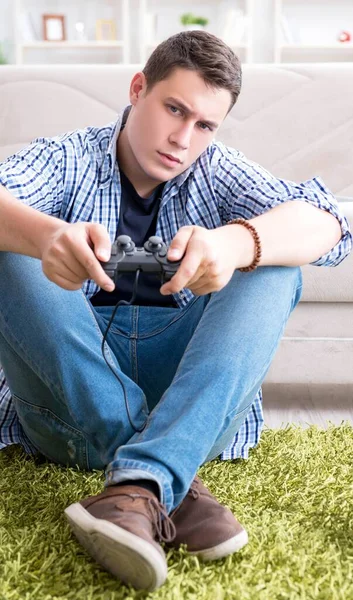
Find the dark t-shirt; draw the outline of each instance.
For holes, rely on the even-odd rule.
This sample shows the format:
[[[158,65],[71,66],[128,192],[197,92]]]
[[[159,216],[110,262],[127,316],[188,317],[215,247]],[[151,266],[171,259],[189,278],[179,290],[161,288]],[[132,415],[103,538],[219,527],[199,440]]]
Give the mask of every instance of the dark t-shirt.
[[[131,183],[124,173],[120,170],[122,192],[117,236],[122,235],[129,235],[137,247],[141,247],[150,236],[155,235],[158,212],[164,184],[160,184],[147,199],[140,197]],[[137,294],[134,304],[139,305],[168,306],[178,307],[172,295],[164,296],[158,291],[161,286],[160,277],[154,274],[145,273],[141,272],[139,276]],[[101,289],[91,300],[93,306],[114,306],[121,300],[130,301],[136,273],[125,273],[118,278],[115,290],[111,293]]]

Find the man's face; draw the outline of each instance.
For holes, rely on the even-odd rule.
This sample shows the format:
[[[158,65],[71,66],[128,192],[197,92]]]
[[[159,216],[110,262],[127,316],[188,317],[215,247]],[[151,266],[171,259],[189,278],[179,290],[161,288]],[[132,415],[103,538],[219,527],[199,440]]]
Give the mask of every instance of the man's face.
[[[146,80],[142,73],[136,74],[131,82],[130,99],[132,107],[122,138],[124,157],[128,156],[128,175],[137,189],[142,189],[146,192],[149,185],[151,190],[160,183],[171,179],[183,172],[197,159],[211,142],[228,112],[231,101],[230,91],[223,89],[214,89],[206,85],[202,78],[195,72],[178,68],[168,78],[157,83],[146,94]]]

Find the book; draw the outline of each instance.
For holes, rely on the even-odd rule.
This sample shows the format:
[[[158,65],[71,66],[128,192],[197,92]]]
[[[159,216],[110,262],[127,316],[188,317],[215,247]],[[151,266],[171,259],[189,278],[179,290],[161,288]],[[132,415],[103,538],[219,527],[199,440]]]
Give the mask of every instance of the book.
[[[22,13],[19,20],[19,30],[21,37],[22,41],[34,41],[42,38],[38,36],[31,13],[28,11]]]
[[[282,14],[280,23],[281,25],[281,31],[282,39],[283,43],[288,44],[290,44],[294,43],[294,36],[289,24],[288,20],[286,16]]]
[[[246,35],[248,24],[248,19],[245,15],[243,11],[239,9],[234,9],[232,8],[225,11],[223,23],[220,27],[220,37],[228,44],[232,46],[243,43]]]

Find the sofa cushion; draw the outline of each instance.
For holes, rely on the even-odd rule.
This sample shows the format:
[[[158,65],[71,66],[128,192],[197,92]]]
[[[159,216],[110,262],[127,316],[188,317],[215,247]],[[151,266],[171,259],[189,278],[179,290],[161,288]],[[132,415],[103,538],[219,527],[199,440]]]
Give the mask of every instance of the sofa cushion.
[[[335,63],[263,65],[244,65],[243,88],[238,101],[221,128],[219,139],[225,143],[239,148],[245,155],[266,168],[276,176],[297,182],[305,181],[319,175],[335,195],[353,195],[352,159],[353,113],[352,93],[353,89],[353,63]]]
[[[353,64],[303,64],[299,65],[244,65],[243,89],[238,101],[219,131],[218,139],[240,150],[278,176],[298,182],[307,180],[316,175],[320,176],[334,194],[344,196],[353,192],[351,157],[351,142],[353,134],[353,106],[350,93],[353,89]],[[89,125],[102,126],[115,119],[118,112],[127,104],[129,86],[132,76],[141,69],[140,65],[27,65],[19,67],[2,66],[0,70],[0,161],[27,144],[37,136],[51,136]],[[353,302],[353,255],[336,267],[303,267],[304,286],[302,302]],[[341,202],[343,210],[353,226],[353,201],[346,197]]]

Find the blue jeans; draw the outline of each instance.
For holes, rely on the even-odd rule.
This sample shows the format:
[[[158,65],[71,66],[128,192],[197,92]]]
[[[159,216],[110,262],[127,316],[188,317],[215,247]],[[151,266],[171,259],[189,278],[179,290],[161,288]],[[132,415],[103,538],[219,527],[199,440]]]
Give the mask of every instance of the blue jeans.
[[[106,356],[124,384],[130,416],[129,420],[122,386],[104,361],[101,350],[102,338],[112,311],[111,307],[93,307],[81,291],[67,291],[50,282],[43,274],[39,260],[2,251],[0,258],[0,358],[22,427],[34,447],[52,461],[85,469],[106,469],[106,485],[134,479],[152,479],[159,485],[161,499],[169,512],[183,500],[198,469],[202,464],[218,456],[231,441],[243,423],[271,363],[290,313],[299,300],[301,292],[301,272],[299,268],[263,267],[249,273],[235,272],[228,285],[219,292],[195,298],[185,309],[144,306],[119,306],[106,341]]]

